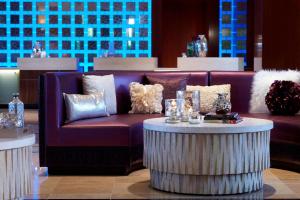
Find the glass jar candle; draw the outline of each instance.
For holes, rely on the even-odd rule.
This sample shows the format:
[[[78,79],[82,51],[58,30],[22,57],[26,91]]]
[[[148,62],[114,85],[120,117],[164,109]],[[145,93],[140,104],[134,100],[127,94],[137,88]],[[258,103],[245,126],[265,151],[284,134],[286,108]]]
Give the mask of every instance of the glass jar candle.
[[[185,103],[186,91],[182,90],[180,90],[176,92],[176,96],[177,106],[178,115],[181,119],[183,117],[185,109]]]
[[[186,91],[182,90],[178,90],[176,93],[176,99],[185,99],[186,93]]]
[[[200,110],[200,92],[199,90],[195,90],[193,91],[192,92],[192,108],[193,112],[198,112],[199,114]]]

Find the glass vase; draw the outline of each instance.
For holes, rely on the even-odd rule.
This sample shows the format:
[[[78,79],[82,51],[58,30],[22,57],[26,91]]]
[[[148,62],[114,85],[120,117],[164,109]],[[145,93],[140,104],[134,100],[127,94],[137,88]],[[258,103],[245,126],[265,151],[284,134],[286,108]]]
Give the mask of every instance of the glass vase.
[[[208,47],[207,40],[205,36],[206,35],[199,35],[200,43],[200,47],[199,56],[202,57],[206,57],[207,55]]]
[[[231,112],[231,102],[227,99],[227,95],[229,94],[225,93],[218,93],[218,97],[214,103],[215,110],[216,114],[226,114]]]

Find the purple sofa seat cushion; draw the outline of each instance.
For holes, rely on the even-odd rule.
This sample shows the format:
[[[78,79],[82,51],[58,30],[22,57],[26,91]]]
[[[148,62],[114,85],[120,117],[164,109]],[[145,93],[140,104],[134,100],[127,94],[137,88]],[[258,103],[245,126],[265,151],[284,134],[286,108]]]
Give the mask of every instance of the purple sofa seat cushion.
[[[143,120],[150,118],[156,117],[160,117],[162,115],[158,114],[151,115],[149,114],[122,114],[118,115],[114,115],[107,117],[88,119],[73,122],[62,126],[59,130],[60,140],[60,144],[54,146],[56,146],[110,146],[129,146],[143,144]]]
[[[291,144],[299,145],[300,143],[300,115],[290,116],[277,116],[269,114],[262,114],[258,113],[260,114],[240,114],[245,117],[250,117],[266,119],[272,120],[274,123],[274,127],[271,132],[271,142],[277,142]]]
[[[128,124],[130,124],[131,140],[131,145],[135,146],[138,145],[143,145],[143,121],[147,119],[161,117],[165,116],[162,114],[132,114],[131,116],[126,119]]]

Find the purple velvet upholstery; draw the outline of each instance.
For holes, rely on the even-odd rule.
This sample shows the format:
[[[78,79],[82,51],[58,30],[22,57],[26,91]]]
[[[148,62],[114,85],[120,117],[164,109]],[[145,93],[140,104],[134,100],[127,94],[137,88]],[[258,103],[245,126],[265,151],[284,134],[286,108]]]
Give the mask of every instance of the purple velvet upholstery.
[[[248,117],[250,117],[259,118],[272,120],[274,123],[274,128],[272,131],[271,137],[271,141],[285,143],[295,144],[300,145],[300,115],[290,116],[284,116],[267,114],[259,113],[255,114],[251,114],[247,113],[249,114],[243,114],[243,116]]]
[[[52,146],[68,145],[68,140],[62,140],[65,135],[60,133],[60,131],[64,132],[64,127],[62,127],[64,123],[65,119],[65,107],[63,99],[63,93],[74,94],[78,93],[82,93],[82,73],[73,72],[69,73],[65,72],[59,72],[57,73],[47,73],[45,77],[46,85],[48,94],[46,94],[47,98],[46,111],[46,117],[50,118],[49,123],[47,119],[46,126],[46,132],[51,128],[51,134],[46,133],[47,139],[47,145]],[[117,100],[117,108],[118,114],[127,114],[131,107],[131,103],[129,91],[129,83],[136,82],[145,83],[145,72],[120,72],[114,72],[115,83]],[[194,74],[191,78],[190,83],[206,85],[208,80],[206,71]],[[109,71],[100,71],[98,72],[87,73],[87,75],[105,75],[113,73]],[[187,75],[188,77],[190,73],[173,72],[169,76]],[[153,73],[153,75],[160,76],[164,77],[167,73]],[[93,138],[94,137],[90,137],[91,141],[90,145],[94,143]],[[88,136],[84,141],[88,142]],[[77,139],[73,139],[74,142]],[[109,121],[109,117],[107,120]]]
[[[41,118],[40,137],[40,148],[41,166],[48,166],[50,173],[68,173],[60,170],[72,167],[78,171],[84,173],[89,170],[98,170],[97,174],[100,169],[107,170],[109,165],[101,159],[91,166],[84,165],[83,160],[68,161],[68,159],[62,159],[65,157],[71,156],[75,158],[80,155],[91,156],[88,149],[95,148],[99,151],[106,152],[110,152],[108,157],[107,153],[103,155],[107,161],[122,154],[126,161],[117,159],[108,162],[114,167],[118,168],[125,166],[120,171],[127,173],[138,166],[142,168],[143,132],[142,124],[144,119],[162,116],[160,115],[129,115],[128,112],[131,108],[131,104],[129,90],[129,83],[136,82],[147,84],[146,79],[146,74],[150,74],[157,77],[174,76],[189,76],[188,84],[197,85],[208,85],[208,72],[161,72],[125,71],[98,71],[87,73],[87,75],[101,75],[114,74],[117,100],[117,115],[113,115],[109,117],[81,120],[68,124],[64,124],[65,118],[65,107],[63,99],[63,93],[82,93],[82,73],[74,72],[58,72],[45,74],[42,78],[43,85],[40,93],[41,97],[40,120]]]
[[[279,167],[299,171],[300,153],[300,116],[275,116],[267,114],[248,114],[251,88],[254,72],[153,72],[133,71],[129,72],[97,71],[86,74],[102,75],[114,73],[117,97],[117,108],[118,114],[109,117],[83,120],[64,125],[65,113],[64,103],[62,93],[82,93],[82,74],[75,72],[66,72],[48,73],[41,77],[40,102],[40,161],[41,166],[48,166],[50,173],[57,174],[55,173],[67,174],[71,167],[74,173],[93,173],[93,174],[110,172],[126,174],[135,169],[142,167],[143,147],[143,132],[142,123],[144,119],[161,116],[162,115],[137,114],[131,115],[127,114],[131,106],[128,84],[134,81],[147,84],[146,75],[158,77],[167,77],[189,76],[188,85],[208,85],[231,84],[231,94],[232,110],[240,113],[244,116],[269,119],[274,121],[274,128],[271,134],[271,163],[273,167]]]
[[[161,114],[119,114],[117,115],[113,115],[108,117],[89,119],[77,121],[64,125],[58,131],[61,136],[60,142],[59,146],[109,146],[111,147],[116,146],[120,146],[143,145],[143,133],[142,126],[143,120],[156,117],[161,117]]]

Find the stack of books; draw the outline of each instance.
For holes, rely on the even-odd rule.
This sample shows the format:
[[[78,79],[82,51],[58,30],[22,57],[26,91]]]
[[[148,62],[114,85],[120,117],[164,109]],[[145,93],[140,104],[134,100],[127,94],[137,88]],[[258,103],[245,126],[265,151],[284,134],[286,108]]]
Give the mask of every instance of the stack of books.
[[[204,120],[205,123],[223,123],[232,124],[236,124],[242,121],[243,120],[237,112],[230,112],[232,113],[224,114],[209,113],[205,115]]]

